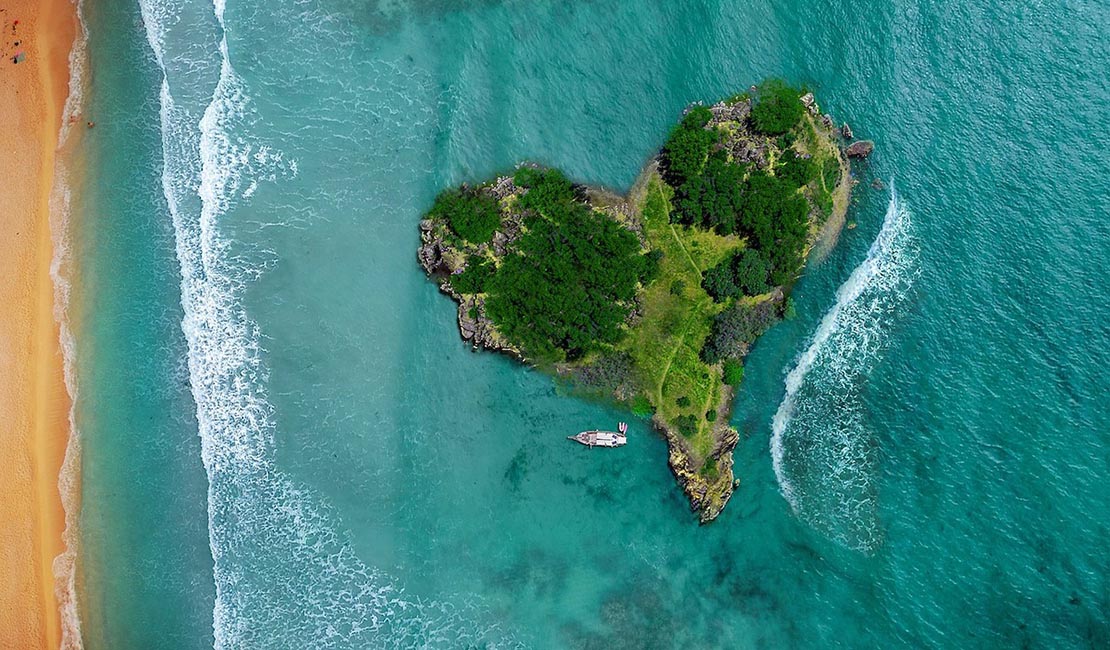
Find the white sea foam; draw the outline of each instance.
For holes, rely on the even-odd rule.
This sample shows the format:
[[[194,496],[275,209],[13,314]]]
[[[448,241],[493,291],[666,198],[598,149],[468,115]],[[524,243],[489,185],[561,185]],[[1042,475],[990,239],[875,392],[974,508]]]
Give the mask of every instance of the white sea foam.
[[[81,625],[77,603],[76,579],[79,532],[80,487],[79,480],[81,440],[75,417],[75,406],[78,387],[74,373],[76,343],[69,320],[72,267],[69,227],[72,210],[72,198],[69,181],[68,155],[73,123],[82,109],[87,75],[87,28],[84,20],[83,3],[77,0],[75,4],[78,28],[68,59],[69,71],[68,90],[61,117],[50,202],[50,226],[53,249],[50,271],[54,292],[53,316],[59,327],[59,342],[63,357],[64,381],[71,404],[67,418],[69,434],[57,484],[64,513],[63,550],[52,562],[55,596],[59,609],[62,636],[60,646],[64,650],[76,650],[82,647]]]
[[[178,102],[171,84],[176,72],[165,69],[160,97],[163,146],[163,187],[173,225],[179,265],[190,383],[196,407],[203,462],[208,478],[209,536],[216,592],[212,624],[216,648],[265,647],[456,647],[509,639],[497,627],[475,624],[474,606],[427,601],[406,595],[391,579],[363,563],[335,527],[335,518],[322,500],[283,475],[273,462],[273,410],[266,397],[266,371],[261,360],[260,333],[241,302],[242,288],[260,273],[236,256],[220,225],[239,204],[250,199],[262,183],[295,171],[295,163],[253,137],[248,94],[228,55],[222,1],[213,3],[221,33],[218,50],[219,67],[177,55],[167,56],[167,43],[184,35],[171,29],[187,6],[141,0],[148,38],[159,65],[180,66],[213,91],[204,107]]]
[[[876,512],[874,438],[859,406],[859,387],[881,355],[891,323],[917,275],[917,249],[910,214],[891,183],[891,197],[882,228],[863,261],[837,291],[836,301],[820,322],[807,349],[800,356],[785,380],[785,395],[773,419],[771,445],[773,466],[782,493],[798,516],[847,547],[867,551],[875,547],[881,539]]]

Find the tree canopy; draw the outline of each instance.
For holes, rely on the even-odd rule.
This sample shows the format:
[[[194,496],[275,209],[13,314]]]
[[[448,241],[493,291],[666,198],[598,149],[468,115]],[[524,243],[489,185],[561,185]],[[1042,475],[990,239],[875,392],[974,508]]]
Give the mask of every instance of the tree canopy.
[[[662,152],[664,178],[673,187],[678,188],[690,179],[698,177],[702,174],[711,148],[719,139],[718,132],[704,128],[712,117],[711,111],[703,106],[695,106],[686,113],[680,123],[673,128],[664,146]]]
[[[437,198],[428,215],[445,218],[452,231],[466,241],[477,244],[489,242],[501,221],[499,204],[496,198],[479,189],[463,186],[442,192]]]
[[[543,363],[577,358],[606,344],[616,343],[624,334],[622,327],[630,312],[638,283],[649,279],[658,270],[658,256],[641,255],[638,237],[608,216],[576,201],[573,186],[556,170],[521,169],[515,180],[520,186],[529,188],[517,205],[529,211],[526,231],[484,284],[487,294],[486,311],[497,327],[528,356]]]
[[[771,264],[771,282],[775,285],[785,284],[792,280],[801,265],[808,227],[809,204],[793,185],[760,170],[748,175],[746,193],[740,221],[743,229],[754,245]]]
[[[781,80],[769,79],[761,85],[751,112],[752,123],[759,132],[769,136],[777,136],[787,133],[800,121],[805,109],[800,99],[802,92]]]
[[[708,294],[718,302],[722,302],[745,295],[758,295],[769,291],[768,280],[771,265],[758,250],[746,248],[706,271],[704,275],[703,286]]]

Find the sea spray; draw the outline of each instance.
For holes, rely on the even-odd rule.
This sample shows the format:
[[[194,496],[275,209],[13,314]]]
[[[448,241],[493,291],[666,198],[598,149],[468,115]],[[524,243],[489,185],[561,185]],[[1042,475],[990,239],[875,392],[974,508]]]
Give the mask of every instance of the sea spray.
[[[844,546],[867,552],[881,541],[874,481],[876,458],[873,433],[861,408],[859,387],[881,356],[891,323],[917,275],[917,249],[910,214],[891,183],[891,199],[881,229],[863,261],[837,291],[835,303],[822,318],[808,346],[785,379],[785,395],[773,419],[771,448],[774,470],[783,495],[797,515]]]
[[[424,600],[407,595],[387,576],[364,564],[335,525],[336,516],[319,497],[287,477],[274,465],[274,414],[266,394],[267,373],[261,358],[260,331],[241,303],[242,289],[259,273],[235,253],[235,244],[222,233],[235,208],[254,194],[260,181],[295,173],[295,166],[256,138],[245,82],[236,74],[229,55],[223,2],[215,2],[215,33],[203,34],[204,16],[183,15],[197,8],[195,4],[143,0],[141,8],[149,42],[163,74],[160,96],[163,149],[163,188],[174,230],[179,264],[190,384],[196,407],[203,462],[208,479],[208,523],[216,592],[212,623],[216,647],[452,647],[513,642],[493,624],[482,625],[478,606]],[[213,42],[211,50],[196,46],[198,42]]]
[[[83,107],[87,78],[87,50],[88,32],[84,17],[84,3],[79,0],[75,2],[77,30],[68,58],[69,79],[58,133],[53,182],[49,201],[50,227],[53,250],[50,272],[54,296],[53,315],[59,329],[59,343],[63,358],[64,381],[69,399],[69,411],[67,415],[68,437],[57,483],[64,514],[63,550],[53,561],[54,591],[60,617],[62,635],[60,645],[61,650],[78,650],[83,647],[76,586],[79,532],[81,439],[75,415],[78,391],[74,367],[76,360],[76,340],[70,325],[69,313],[72,279],[74,273],[70,231],[72,200],[69,163],[73,148],[73,126]]]

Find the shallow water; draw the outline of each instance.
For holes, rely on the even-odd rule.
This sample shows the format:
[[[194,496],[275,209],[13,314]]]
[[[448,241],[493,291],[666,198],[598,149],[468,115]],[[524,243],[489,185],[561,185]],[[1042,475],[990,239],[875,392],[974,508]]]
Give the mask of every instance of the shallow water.
[[[83,437],[83,628],[89,648],[482,646],[569,647],[995,646],[1096,647],[1110,643],[1107,537],[1110,410],[1099,399],[1110,383],[1107,195],[1102,171],[1110,16],[1097,2],[984,4],[691,2],[680,10],[657,2],[291,2],[107,1],[88,8],[92,86],[86,110],[99,124],[85,142],[80,224],[73,231],[78,268],[78,421]],[[631,423],[629,446],[606,453],[571,446],[565,434],[628,416],[560,393],[550,380],[500,357],[472,353],[457,339],[453,303],[426,280],[415,262],[418,219],[441,187],[535,160],[560,166],[575,179],[626,189],[687,102],[732,94],[771,73],[809,84],[824,108],[878,144],[875,156],[855,169],[861,182],[839,247],[795,289],[798,317],[775,328],[755,347],[736,406],[738,492],[718,522],[698,528],[666,468],[665,446],[642,420]],[[890,215],[905,226],[888,247]],[[898,189],[871,190],[876,177]]]

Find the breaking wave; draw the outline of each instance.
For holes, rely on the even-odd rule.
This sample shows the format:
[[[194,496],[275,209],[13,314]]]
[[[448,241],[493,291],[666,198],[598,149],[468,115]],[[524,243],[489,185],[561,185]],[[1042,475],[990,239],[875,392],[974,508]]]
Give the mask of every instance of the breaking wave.
[[[835,303],[823,317],[807,349],[800,356],[785,380],[785,395],[773,419],[771,446],[773,466],[782,493],[797,516],[844,546],[868,553],[881,542],[874,481],[877,460],[873,434],[861,409],[859,389],[885,348],[889,328],[917,275],[917,247],[910,214],[891,183],[891,197],[881,229],[863,261],[837,291]]]
[[[53,252],[50,268],[50,275],[54,293],[53,315],[59,329],[59,344],[62,351],[64,382],[69,399],[69,410],[67,415],[68,437],[57,483],[64,514],[63,549],[53,560],[54,591],[59,613],[61,628],[60,649],[65,650],[79,650],[83,645],[76,587],[79,536],[81,436],[76,423],[75,409],[78,387],[75,374],[76,342],[70,323],[69,313],[72,279],[74,272],[69,230],[72,208],[69,161],[72,154],[72,126],[83,107],[87,73],[87,31],[82,0],[74,2],[77,21],[77,30],[68,57],[69,78],[67,84],[67,95],[60,118],[53,179],[49,201],[49,215]]]
[[[336,518],[321,499],[283,474],[274,461],[274,414],[266,394],[267,375],[261,359],[260,332],[241,302],[242,288],[260,272],[232,251],[232,242],[221,233],[234,208],[251,198],[260,182],[296,175],[296,166],[251,134],[254,123],[245,82],[237,75],[229,58],[223,1],[216,0],[206,16],[198,15],[195,3],[140,0],[147,37],[163,75],[160,94],[163,149],[163,187],[174,228],[184,314],[182,328],[187,341],[189,377],[196,407],[203,462],[208,479],[208,521],[216,591],[213,615],[215,648],[406,647],[461,647],[511,643],[511,639],[494,624],[480,624],[480,605],[426,600],[409,596],[390,577],[363,563],[334,524]],[[198,25],[210,24],[215,13],[212,35],[204,35]]]

